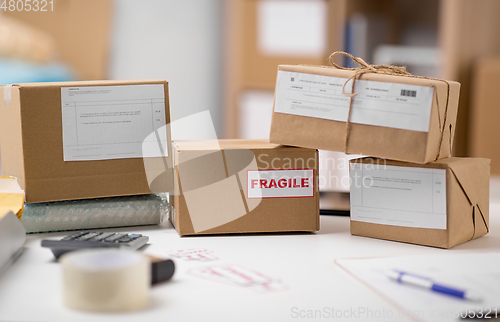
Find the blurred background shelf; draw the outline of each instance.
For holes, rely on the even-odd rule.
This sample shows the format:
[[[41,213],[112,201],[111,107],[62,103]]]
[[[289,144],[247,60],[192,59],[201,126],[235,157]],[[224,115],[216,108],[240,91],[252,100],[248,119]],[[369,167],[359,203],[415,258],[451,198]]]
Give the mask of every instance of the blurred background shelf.
[[[111,36],[111,26],[114,7],[112,0],[88,0],[84,1],[72,0],[53,0],[54,11],[47,10],[46,12],[36,11],[6,11],[2,14],[23,23],[53,38],[55,49],[57,53],[55,58],[69,65],[75,71],[77,79],[106,79],[108,75],[108,67]]]

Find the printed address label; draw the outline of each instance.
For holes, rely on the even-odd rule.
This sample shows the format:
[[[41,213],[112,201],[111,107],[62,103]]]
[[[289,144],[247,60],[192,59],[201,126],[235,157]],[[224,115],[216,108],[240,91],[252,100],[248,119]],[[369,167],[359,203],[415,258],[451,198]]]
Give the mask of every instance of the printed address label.
[[[314,197],[314,169],[304,169],[302,170],[249,170],[247,173],[247,186],[248,198],[274,198],[297,197]]]
[[[434,87],[396,83],[392,83],[362,80],[356,80],[353,92],[358,94],[353,99],[351,110],[350,122],[355,123],[424,132],[428,132],[429,128]],[[346,122],[349,109],[349,98],[342,93],[342,89],[347,79],[343,78],[286,71],[279,71],[277,78],[275,104],[274,111],[276,112]],[[352,86],[350,82],[345,87],[348,92]]]
[[[434,229],[447,229],[446,181],[446,169],[392,166],[379,164],[351,163],[350,168],[351,185],[350,190],[351,220],[370,223],[407,227]]]
[[[162,154],[159,146],[166,147],[167,143],[165,99],[163,84],[142,84],[136,85],[61,87],[62,124],[64,161],[86,161],[149,157],[161,157],[167,154],[168,148]],[[146,156],[143,152],[143,146],[148,146],[147,151],[153,151]]]

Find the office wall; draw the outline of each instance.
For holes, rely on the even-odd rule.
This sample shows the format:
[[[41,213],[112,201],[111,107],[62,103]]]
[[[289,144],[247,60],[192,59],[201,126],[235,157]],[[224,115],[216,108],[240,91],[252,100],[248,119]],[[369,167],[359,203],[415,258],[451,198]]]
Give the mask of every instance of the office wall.
[[[111,79],[136,79],[159,78],[169,81],[171,115],[174,120],[209,109],[217,132],[221,138],[222,130],[222,113],[221,104],[222,82],[222,40],[223,0],[185,0],[181,1],[169,0],[115,0],[115,11],[112,34],[112,40],[109,64]],[[206,133],[199,133],[199,138],[203,139]],[[172,137],[176,140],[176,132]]]

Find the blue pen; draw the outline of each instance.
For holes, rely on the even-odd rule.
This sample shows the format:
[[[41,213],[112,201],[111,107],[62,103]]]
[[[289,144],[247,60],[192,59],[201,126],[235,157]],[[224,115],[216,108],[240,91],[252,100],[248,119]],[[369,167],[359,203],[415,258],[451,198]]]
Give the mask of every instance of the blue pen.
[[[460,289],[435,283],[432,279],[397,270],[393,270],[386,273],[389,278],[398,282],[402,284],[407,284],[417,286],[431,290],[440,293],[472,301],[478,302],[482,300],[481,296],[474,292]]]

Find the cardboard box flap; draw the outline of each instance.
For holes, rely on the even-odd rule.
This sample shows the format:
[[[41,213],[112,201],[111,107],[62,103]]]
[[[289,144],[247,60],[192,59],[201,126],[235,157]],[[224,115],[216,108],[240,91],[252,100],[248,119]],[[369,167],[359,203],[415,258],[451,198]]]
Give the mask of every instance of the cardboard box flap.
[[[489,233],[489,227],[484,215],[477,206],[473,206],[473,216],[474,234],[471,239],[484,235],[488,233]]]
[[[450,169],[469,202],[471,206],[471,216],[473,220],[474,230],[474,234],[471,239],[472,239],[477,235],[483,235],[489,232],[488,222],[488,218],[484,218],[488,216],[489,198],[489,189],[484,187],[483,183],[490,180],[485,172],[480,170],[489,165],[491,161],[488,159],[479,159],[481,162],[476,159],[460,159],[461,162],[453,162],[459,159],[444,159],[443,161],[449,161],[448,165]]]
[[[160,79],[153,79],[149,80],[148,79],[146,84],[144,80],[108,80],[86,81],[76,81],[54,82],[25,83],[20,83],[12,84],[12,86],[16,86],[21,88],[32,87],[73,87],[96,86],[131,85],[154,84],[167,84],[166,80]]]
[[[220,140],[200,140],[194,141],[182,140],[178,140],[173,143],[175,147],[182,151],[210,150],[238,149],[281,149],[285,147],[278,144],[270,143],[268,139],[252,140],[244,140],[240,141],[232,139],[222,139]],[[295,149],[300,149],[293,146],[286,146],[286,148]]]

